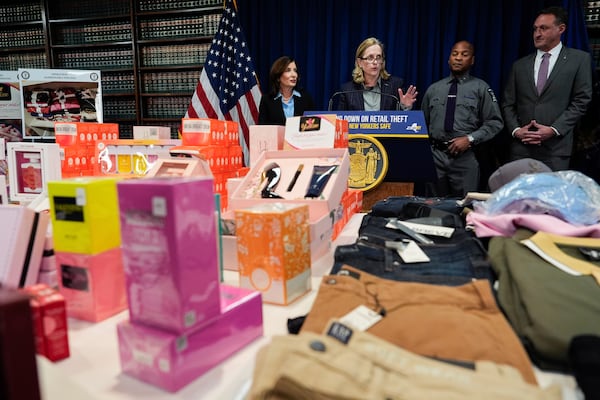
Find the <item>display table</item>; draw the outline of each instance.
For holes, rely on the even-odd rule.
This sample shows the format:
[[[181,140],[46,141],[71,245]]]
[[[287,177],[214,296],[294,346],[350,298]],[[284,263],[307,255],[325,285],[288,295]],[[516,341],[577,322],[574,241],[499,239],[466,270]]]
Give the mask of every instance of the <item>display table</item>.
[[[69,336],[71,355],[68,359],[53,363],[38,355],[38,370],[40,377],[40,384],[44,400],[127,400],[178,399],[243,400],[251,383],[255,357],[259,349],[268,342],[272,336],[287,334],[287,319],[304,315],[308,313],[314,300],[323,275],[327,274],[333,264],[333,249],[338,245],[354,243],[363,214],[356,214],[349,222],[333,244],[331,250],[312,265],[312,290],[288,306],[263,304],[264,335],[228,359],[176,393],[170,393],[126,375],[122,373],[119,360],[116,324],[128,318],[128,312],[126,311],[99,323],[90,323],[69,318]],[[583,400],[583,395],[577,388],[573,376],[543,372],[535,370],[540,386],[546,386],[552,383],[559,383],[563,388],[563,400]],[[237,285],[238,273],[233,271],[225,271],[224,280],[226,284]]]

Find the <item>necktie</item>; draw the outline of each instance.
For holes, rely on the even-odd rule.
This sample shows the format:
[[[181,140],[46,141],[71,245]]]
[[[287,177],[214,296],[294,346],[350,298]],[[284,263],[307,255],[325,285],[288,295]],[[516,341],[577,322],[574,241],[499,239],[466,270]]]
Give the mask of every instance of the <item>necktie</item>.
[[[538,94],[541,94],[542,90],[543,90],[547,80],[548,74],[550,53],[545,53],[542,55],[542,59],[538,73],[537,86]]]
[[[446,112],[444,124],[444,130],[447,132],[452,132],[454,123],[454,117],[456,105],[457,85],[458,81],[457,79],[453,79],[449,89],[446,105]]]

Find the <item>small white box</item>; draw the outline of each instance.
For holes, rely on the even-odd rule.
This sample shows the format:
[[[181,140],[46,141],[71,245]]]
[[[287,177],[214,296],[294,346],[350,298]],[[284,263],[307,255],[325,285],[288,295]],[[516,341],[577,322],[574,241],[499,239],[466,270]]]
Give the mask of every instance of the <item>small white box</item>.
[[[152,139],[156,140],[163,139],[171,139],[171,128],[163,126],[133,126],[133,139]]]
[[[272,151],[283,150],[285,130],[285,126],[275,125],[251,125],[249,128],[249,139],[250,143],[249,147],[250,151],[250,167],[254,166],[258,161],[262,152],[267,151]]]
[[[59,145],[55,143],[39,143],[12,142],[7,143],[9,174],[9,180],[10,184],[9,191],[10,200],[16,202],[30,202],[36,199],[42,193],[47,193],[47,185],[48,181],[61,180],[62,177],[61,172],[60,149]]]

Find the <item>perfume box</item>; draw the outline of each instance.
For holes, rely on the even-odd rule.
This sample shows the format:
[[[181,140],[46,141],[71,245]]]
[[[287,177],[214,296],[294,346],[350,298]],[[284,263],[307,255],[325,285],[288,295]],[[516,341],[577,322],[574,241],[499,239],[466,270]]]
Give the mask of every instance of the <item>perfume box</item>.
[[[56,251],[86,254],[97,254],[120,246],[119,214],[116,183],[118,179],[107,177],[81,177],[67,179],[60,181],[51,181],[48,185],[48,190],[54,238],[54,246]]]
[[[127,303],[124,273],[121,249],[119,247],[92,255],[57,251],[55,255],[59,276],[59,290],[66,302],[68,317],[94,322],[101,321],[126,309]]]
[[[303,204],[270,203],[258,205],[250,208],[236,210],[235,213],[240,287],[250,288],[262,292],[264,302],[283,305],[287,305],[311,289],[311,266],[308,215],[308,206]]]
[[[208,118],[182,118],[182,145],[203,146],[223,146],[227,144],[230,139],[226,139],[225,128],[225,122],[226,121]]]
[[[0,338],[0,378],[2,399],[11,400],[18,400],[22,399],[35,400],[41,399],[39,387],[34,336],[34,330],[31,313],[30,301],[28,296],[16,290],[7,288],[0,288]]]
[[[45,236],[48,228],[49,218],[47,213],[39,213],[27,207],[19,205],[0,205],[0,286],[15,288],[27,286],[37,283],[44,249]]]
[[[285,133],[285,126],[273,125],[249,125],[250,155],[250,166],[254,166],[259,159],[262,152],[267,151],[272,151],[283,150],[284,137]]]
[[[60,148],[56,143],[41,143],[9,142],[7,145],[9,177],[10,184],[9,189],[10,200],[14,202],[28,202],[32,201],[40,194],[47,191],[47,185],[49,181],[62,179],[61,171]]]
[[[184,334],[179,334],[128,321],[121,322],[117,327],[121,368],[124,373],[170,392],[175,392],[199,377],[259,337],[263,334],[261,293],[224,285],[220,285],[220,292],[215,295],[220,302],[220,312],[202,325]]]
[[[30,303],[32,311],[35,333],[36,352],[52,361],[57,361],[69,357],[70,353],[69,349],[66,307],[64,297],[56,290],[45,284],[36,284],[25,288],[24,287],[23,292],[30,296]]]
[[[95,154],[94,175],[99,176],[107,176],[136,177],[145,176],[159,158],[170,158],[169,150],[177,146],[181,145],[181,141],[175,139],[165,140],[143,140],[129,139],[107,140],[98,139],[95,143],[94,154]]]
[[[204,322],[219,313],[219,299],[218,295],[219,271],[217,218],[212,178],[208,177],[183,178],[150,178],[118,182],[118,189],[121,223],[122,243],[130,316],[133,322],[143,323],[176,332],[181,332]]]
[[[133,139],[155,139],[153,140],[170,139],[171,137],[171,128],[167,126],[133,126]]]
[[[348,149],[333,149],[314,149],[271,151],[263,152],[258,160],[235,189],[229,196],[228,208],[233,210],[250,207],[257,204],[277,202],[290,203],[300,203],[309,205],[309,217],[312,224],[337,208],[348,186],[349,168],[350,163]],[[308,189],[319,177],[314,174],[315,167],[322,168],[338,167],[333,169],[317,197],[307,198]],[[269,184],[269,180],[266,175],[271,173],[275,176],[276,182],[269,192],[281,198],[263,198],[262,192]]]
[[[240,146],[239,123],[236,121],[224,120],[225,128],[225,140],[227,146]]]
[[[158,158],[146,175],[148,177],[179,177],[202,176],[213,177],[212,173],[207,161],[200,158]]]

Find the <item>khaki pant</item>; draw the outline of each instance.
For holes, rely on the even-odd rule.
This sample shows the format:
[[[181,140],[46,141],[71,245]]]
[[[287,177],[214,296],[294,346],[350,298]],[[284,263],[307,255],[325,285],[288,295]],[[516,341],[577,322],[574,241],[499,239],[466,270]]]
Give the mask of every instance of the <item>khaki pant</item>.
[[[557,385],[544,389],[524,382],[519,371],[509,366],[486,362],[477,362],[474,369],[465,368],[414,354],[366,332],[353,331],[347,344],[329,336],[306,332],[297,335],[277,336],[258,352],[253,382],[247,400],[271,400],[294,399],[318,400],[322,399],[393,400],[425,399],[429,400],[532,399],[549,400],[561,398],[561,389]],[[334,323],[335,330],[350,329],[338,323]]]
[[[477,280],[471,283],[454,287],[395,281],[379,278],[346,265],[347,275],[330,275],[323,278],[316,298],[300,331],[321,333],[331,319],[341,318],[361,304],[386,316],[369,328],[368,332],[417,354],[438,358],[472,362],[485,360],[513,366],[519,370],[527,382],[536,383],[531,362],[516,334],[496,304],[489,282],[485,280]]]

